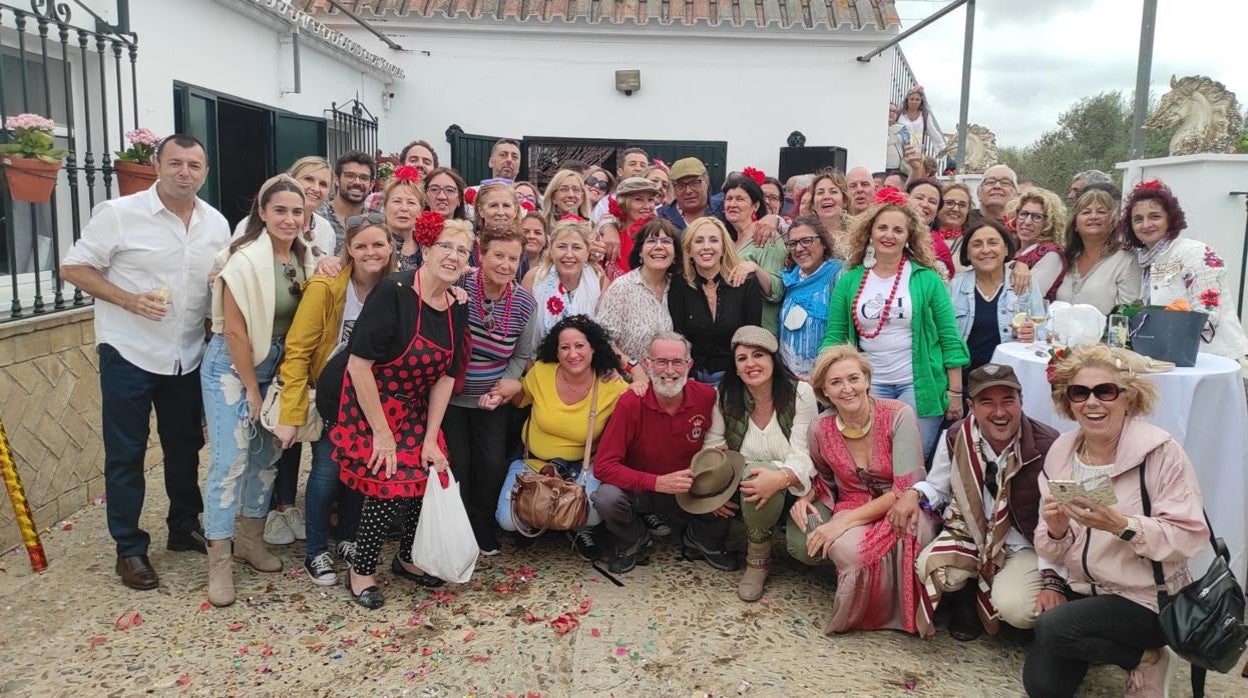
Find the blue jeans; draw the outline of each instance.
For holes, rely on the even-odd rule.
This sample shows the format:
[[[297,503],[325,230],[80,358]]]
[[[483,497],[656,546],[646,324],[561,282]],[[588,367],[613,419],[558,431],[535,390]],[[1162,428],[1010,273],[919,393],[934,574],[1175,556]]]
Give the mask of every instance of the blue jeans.
[[[199,515],[203,508],[198,482],[198,452],[203,445],[201,426],[202,404],[196,390],[200,382],[199,369],[179,375],[154,374],[131,364],[111,345],[98,345],[101,394],[105,485],[108,529],[115,541],[118,556],[147,555],[151,537],[139,525],[145,494],[144,458],[150,433],[150,415],[155,409],[158,434],[164,457],[164,487],[170,502],[165,524],[171,534],[189,534],[199,527]]]
[[[517,478],[526,468],[532,470],[522,459],[512,461],[499,494],[498,503],[496,511],[496,519],[500,527],[506,531],[513,532],[517,530],[511,514],[511,493]],[[598,489],[601,482],[592,474],[592,465],[589,473],[582,473],[581,480],[590,503],[586,527],[596,526],[601,520],[593,504],[592,494]]]
[[[320,438],[311,445],[311,467],[305,492],[306,557],[310,559],[328,550],[328,530],[331,509],[338,490],[339,474],[339,464],[332,458],[333,448],[327,429]]]
[[[917,415],[913,384],[888,384],[872,383],[872,394],[877,397],[900,400],[910,406],[915,412],[918,423],[925,465],[930,462],[936,444],[941,432],[944,416],[921,417]]]
[[[287,506],[293,506],[296,502],[298,481],[303,449],[303,443],[296,442],[289,448],[282,451],[276,464],[277,473],[272,495],[271,509]]]
[[[245,389],[233,365],[224,337],[216,334],[209,343],[201,365],[201,387],[211,449],[211,460],[207,473],[204,496],[204,531],[208,540],[225,540],[233,538],[236,518],[240,510],[246,518],[264,518],[268,513],[279,451],[275,436],[249,418]],[[274,336],[267,357],[255,368],[260,394],[264,394],[275,375],[283,353],[284,337]]]

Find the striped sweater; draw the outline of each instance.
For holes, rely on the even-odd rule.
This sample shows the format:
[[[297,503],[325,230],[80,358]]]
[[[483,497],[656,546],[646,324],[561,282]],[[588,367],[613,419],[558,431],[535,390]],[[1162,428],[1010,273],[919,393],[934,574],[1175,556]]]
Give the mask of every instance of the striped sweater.
[[[528,327],[537,305],[533,295],[516,283],[511,283],[510,311],[507,296],[491,303],[480,295],[479,286],[480,271],[475,271],[464,277],[464,285],[468,295],[471,353],[465,379],[450,403],[462,407],[475,407],[479,397],[487,393],[502,378],[520,378],[533,355],[532,330]]]

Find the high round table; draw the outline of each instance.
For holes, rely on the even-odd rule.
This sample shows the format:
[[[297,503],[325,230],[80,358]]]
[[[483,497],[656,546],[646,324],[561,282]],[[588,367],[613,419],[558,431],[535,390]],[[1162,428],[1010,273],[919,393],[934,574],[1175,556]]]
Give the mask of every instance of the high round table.
[[[1248,553],[1248,424],[1248,408],[1239,364],[1226,358],[1202,353],[1193,368],[1177,368],[1170,372],[1147,375],[1158,388],[1160,396],[1152,414],[1145,416],[1151,423],[1168,431],[1184,448],[1198,476],[1206,510],[1216,535],[1224,539],[1231,554],[1231,567],[1242,584],[1245,580],[1245,564]],[[1018,342],[999,345],[994,353],[993,362],[1013,366],[1023,388],[1024,413],[1063,433],[1077,428],[1075,423],[1058,416],[1055,412],[1045,371],[1048,361],[1048,352]],[[1213,555],[1208,552],[1192,562],[1192,573],[1201,575]]]

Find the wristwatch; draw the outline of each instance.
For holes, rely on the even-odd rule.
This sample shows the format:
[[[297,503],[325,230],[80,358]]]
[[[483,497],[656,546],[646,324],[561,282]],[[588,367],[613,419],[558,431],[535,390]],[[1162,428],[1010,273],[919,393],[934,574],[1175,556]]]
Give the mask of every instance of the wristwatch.
[[[639,364],[639,360],[635,358],[630,358],[626,363],[627,368],[630,372],[634,368]]]
[[[1118,535],[1119,539],[1129,542],[1136,536],[1137,531],[1134,527],[1130,518],[1128,518],[1126,526]]]

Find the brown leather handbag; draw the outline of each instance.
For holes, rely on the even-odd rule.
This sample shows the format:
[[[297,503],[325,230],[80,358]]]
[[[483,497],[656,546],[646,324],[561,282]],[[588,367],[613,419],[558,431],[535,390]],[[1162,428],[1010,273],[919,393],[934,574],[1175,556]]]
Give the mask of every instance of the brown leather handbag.
[[[512,520],[518,533],[527,537],[537,537],[549,530],[560,531],[574,530],[584,526],[588,519],[589,503],[583,481],[592,466],[591,458],[597,412],[598,381],[595,379],[591,395],[588,428],[580,478],[573,480],[565,480],[549,463],[538,473],[528,466],[529,429],[533,416],[530,417],[525,429],[525,471],[517,476],[511,495]]]

